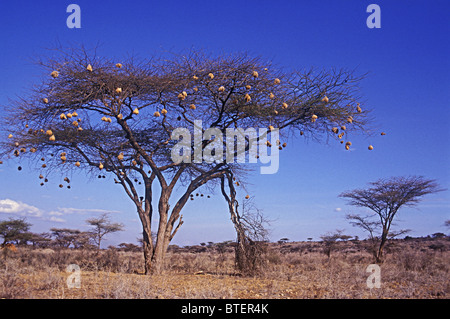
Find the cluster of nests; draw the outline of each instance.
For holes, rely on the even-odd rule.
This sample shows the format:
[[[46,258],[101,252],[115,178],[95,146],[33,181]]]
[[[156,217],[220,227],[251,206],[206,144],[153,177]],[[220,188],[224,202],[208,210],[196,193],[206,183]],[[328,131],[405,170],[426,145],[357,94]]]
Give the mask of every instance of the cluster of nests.
[[[65,113],[60,114],[60,119],[63,120],[69,119],[77,116],[76,112],[72,113],[65,114]],[[77,121],[73,121],[73,125],[80,131],[82,131],[82,129],[80,125],[81,120],[79,118]],[[55,78],[59,77],[59,73],[57,70],[53,70],[50,75],[54,78]],[[107,123],[112,123],[112,119],[104,116],[101,120]],[[86,70],[90,72],[93,72],[94,70],[91,64],[86,65]],[[118,86],[115,90],[115,93],[120,94],[123,92],[122,88]],[[139,110],[140,109],[136,108],[132,111],[135,115],[139,114]],[[120,69],[124,66],[120,63],[116,63],[115,66]],[[49,102],[48,98],[43,98],[43,102],[47,104]],[[118,114],[116,117],[120,119],[124,118],[122,114]]]
[[[334,127],[330,130],[335,134],[336,134],[339,139],[341,144],[344,144],[344,141],[342,139],[345,133],[343,132],[347,130],[347,129],[346,125],[341,125],[340,128],[336,127]],[[345,150],[349,150],[352,143],[348,140],[345,144]],[[360,113],[362,112],[362,108],[360,107],[360,103],[357,103],[356,110],[359,114]],[[348,115],[347,119],[347,123],[352,124],[353,122],[353,117]],[[329,99],[325,96],[322,100],[323,102],[328,103]],[[374,147],[372,145],[368,145],[368,150],[373,150]],[[313,115],[312,120],[313,123],[317,118],[317,116]],[[385,132],[381,132],[381,136],[383,136],[387,134]]]
[[[28,152],[27,151],[26,147],[20,147],[22,148],[14,150],[14,154],[17,158],[22,153]],[[44,186],[48,181],[48,178],[44,177],[41,173],[39,177],[39,179],[44,181],[40,183],[40,186]],[[63,152],[60,154],[60,158],[63,163],[67,162],[66,161],[66,154],[67,153]],[[51,130],[47,130],[46,132],[43,130],[39,130],[43,133],[47,133],[45,134],[48,136],[54,136],[52,131]],[[33,147],[29,150],[31,153],[35,153],[38,150],[34,147]],[[33,131],[31,128],[28,133],[37,135],[38,131]],[[70,184],[70,179],[67,177],[65,177],[64,180],[68,184]],[[45,163],[41,165],[41,169],[42,168],[46,169],[47,165]],[[15,141],[14,145],[19,148],[19,143]],[[22,166],[18,166],[18,171],[22,171]],[[45,162],[45,158],[43,156],[40,160],[44,162]],[[62,188],[65,186],[63,184],[59,184],[59,187]],[[14,136],[11,134],[9,134],[8,138],[12,138]],[[66,186],[69,190],[72,187],[69,185]],[[55,154],[51,153],[50,155],[51,157],[55,156]],[[0,164],[3,164],[2,160],[1,162],[0,160]],[[79,166],[79,162],[77,162],[77,166]],[[28,128],[28,124],[26,127]]]
[[[204,197],[204,194],[198,193],[196,193],[195,196],[199,197],[197,196]],[[190,196],[190,200],[194,200],[194,194],[191,194]],[[210,195],[205,196],[208,198],[210,198]]]
[[[201,193],[196,193],[194,198],[194,194],[190,194],[190,200],[194,200],[195,197],[204,197],[205,195]],[[247,195],[246,194],[245,199],[249,199],[250,197],[251,196]],[[209,199],[211,196],[210,195],[206,195],[207,198]]]
[[[42,186],[46,185],[44,184],[49,182],[48,178],[44,177],[41,173],[38,178],[44,181],[40,183],[40,186]],[[68,188],[66,189],[71,189],[70,183],[70,179],[68,177],[64,177],[64,182],[65,182],[69,185],[65,186]],[[59,184],[59,188],[64,188],[64,186],[63,184]]]
[[[340,128],[334,126],[331,130],[335,135],[336,133],[339,140],[341,144],[344,144],[343,138],[345,133],[343,132],[347,130],[346,125],[341,125]],[[317,121],[318,117],[316,114],[311,114],[311,122],[314,123]],[[277,144],[280,151],[286,146],[286,142],[281,145],[279,140],[277,140]],[[348,116],[346,120],[347,124],[353,124],[353,116]],[[329,97],[325,96],[320,100],[325,104],[330,102]],[[357,103],[356,108],[357,113],[362,113],[362,109],[359,102]],[[349,150],[352,144],[349,140],[344,145],[346,150]],[[269,131],[273,131],[275,129],[273,125],[269,125],[268,128]],[[267,147],[272,147],[272,145],[268,140],[266,143]],[[367,150],[372,150],[375,148],[371,145],[369,145]],[[285,103],[283,103],[283,108],[287,108],[289,106]],[[382,136],[386,135],[385,131],[380,133]],[[304,135],[304,131],[300,131],[300,135]],[[272,97],[274,96],[271,92]]]
[[[285,141],[282,145],[279,139],[278,141],[277,139],[276,144],[277,145],[279,150],[281,150],[286,147],[287,147],[287,143]],[[271,142],[267,140],[265,144],[266,144],[267,147],[272,147],[272,146]],[[273,126],[269,126],[269,130],[272,131],[274,129]],[[259,158],[259,156],[256,157]]]
[[[185,91],[181,91],[177,96],[180,101],[184,101],[188,97],[188,93]],[[166,115],[168,111],[165,108],[161,110],[161,112],[157,111],[152,114],[156,117],[160,117],[162,115]],[[226,87],[222,85],[217,88],[217,91],[221,94],[226,92]],[[248,104],[252,99],[250,94],[246,93],[244,96],[244,99]],[[254,78],[258,78],[260,74],[256,71],[252,71],[252,75]],[[207,76],[212,81],[215,77],[213,73],[209,73]],[[189,107],[191,110],[195,110],[197,108],[195,104],[190,104]],[[273,83],[276,85],[281,83],[280,79],[276,78]],[[195,81],[199,81],[199,76],[195,75],[191,78]],[[288,107],[288,103],[282,103],[282,108],[285,109]],[[248,90],[251,90],[251,85],[248,84],[244,87]],[[270,93],[269,96],[270,99],[274,99],[275,95],[272,93]],[[198,87],[194,87],[193,90],[194,92],[198,92]],[[264,70],[266,71],[269,69],[265,68]],[[182,118],[178,117],[178,119],[179,120]]]
[[[55,78],[59,77],[59,73],[56,69],[49,74],[54,78]],[[86,70],[90,72],[94,72],[92,71],[94,70],[91,64],[89,64],[86,66]],[[121,67],[122,69],[122,64],[120,63],[115,64],[116,67],[120,69]]]

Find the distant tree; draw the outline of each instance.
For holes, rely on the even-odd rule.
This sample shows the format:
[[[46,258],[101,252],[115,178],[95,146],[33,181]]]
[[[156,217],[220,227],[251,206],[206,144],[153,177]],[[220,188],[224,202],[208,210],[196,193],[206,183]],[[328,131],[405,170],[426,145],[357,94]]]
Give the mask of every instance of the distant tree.
[[[343,230],[336,230],[336,231],[332,233],[330,232],[319,237],[323,240],[324,245],[324,249],[325,253],[329,258],[330,256],[332,251],[335,247],[338,240],[347,240],[352,237],[344,234],[343,235]]]
[[[139,246],[135,244],[131,243],[120,243],[118,246],[119,249],[126,252],[137,252],[141,250]]]
[[[82,248],[90,246],[91,234],[88,232],[83,232],[79,230],[75,229],[61,228],[50,228],[51,235],[54,239],[54,245],[61,248],[68,248],[72,246],[74,248]]]
[[[49,246],[51,243],[52,239],[51,238],[51,234],[49,233],[44,233],[31,233],[31,237],[29,240],[29,241],[33,247],[45,248]]]
[[[31,224],[26,222],[25,219],[16,219],[10,218],[9,220],[0,222],[0,235],[3,239],[1,246],[5,246],[5,244],[14,242],[16,243],[24,238],[24,234],[28,233],[30,228]]]
[[[120,223],[115,223],[111,222],[108,214],[102,214],[100,217],[87,219],[86,221],[89,225],[93,227],[92,233],[92,237],[94,241],[97,246],[97,249],[100,249],[101,242],[104,236],[108,234],[124,230],[124,225]]]
[[[446,220],[444,224],[446,226],[444,227],[450,228],[450,220]]]
[[[393,220],[400,208],[404,206],[413,206],[420,202],[423,196],[429,194],[437,192],[442,190],[434,180],[428,180],[421,176],[414,176],[410,177],[393,177],[389,179],[381,179],[375,182],[370,183],[371,187],[364,189],[357,189],[338,195],[349,200],[349,204],[354,206],[368,208],[374,212],[375,216],[348,215],[347,217],[353,225],[361,228],[369,233],[371,241],[378,244],[378,248],[372,251],[377,263],[383,262],[383,250],[388,239],[404,234],[408,230],[403,230],[395,232],[391,230]],[[378,231],[380,236],[375,236]],[[372,219],[376,216],[377,220]]]
[[[94,241],[92,232],[86,231],[82,231],[74,236],[72,242],[73,247],[76,249],[92,249],[93,247],[92,241],[93,242]]]
[[[28,244],[32,239],[33,237],[33,233],[28,231],[26,232],[24,232],[19,235],[12,241],[15,245],[19,245],[24,246]]]

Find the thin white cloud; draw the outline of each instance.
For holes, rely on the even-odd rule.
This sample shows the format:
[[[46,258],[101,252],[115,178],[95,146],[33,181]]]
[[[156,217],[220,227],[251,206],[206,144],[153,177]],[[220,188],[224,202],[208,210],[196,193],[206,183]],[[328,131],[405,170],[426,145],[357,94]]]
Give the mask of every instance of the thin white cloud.
[[[342,208],[338,207],[333,210],[336,212],[341,212],[342,210]]]
[[[67,221],[64,219],[52,216],[51,217],[46,220],[48,220],[54,222],[63,223]]]
[[[66,208],[68,207],[62,208],[58,207],[57,210],[58,211],[53,213],[59,213],[63,215],[76,214],[100,213],[121,213],[118,211],[113,210],[93,209],[88,209],[70,208]]]
[[[4,200],[0,200],[0,213],[20,215],[20,216],[37,217],[41,217],[43,216],[43,212],[38,208],[18,201],[16,201],[9,199],[2,199]]]
[[[53,216],[62,216],[63,214],[62,212],[56,211],[52,211],[48,213],[48,215]]]

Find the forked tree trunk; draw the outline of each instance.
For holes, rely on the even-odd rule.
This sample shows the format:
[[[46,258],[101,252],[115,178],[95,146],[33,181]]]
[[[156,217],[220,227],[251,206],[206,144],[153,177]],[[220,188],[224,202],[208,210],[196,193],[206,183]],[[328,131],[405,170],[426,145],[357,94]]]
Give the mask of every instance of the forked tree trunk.
[[[158,230],[155,244],[151,245],[151,249],[144,250],[145,264],[145,274],[160,274],[163,272],[164,268],[165,257],[170,243],[178,229],[183,223],[180,212],[186,202],[185,200],[181,199],[169,215],[169,211],[170,207],[169,203],[170,192],[163,191],[160,200],[158,208],[159,210],[159,221]],[[178,220],[178,225],[174,228],[175,224]],[[184,197],[189,198],[188,194]],[[145,246],[145,239],[144,244]]]

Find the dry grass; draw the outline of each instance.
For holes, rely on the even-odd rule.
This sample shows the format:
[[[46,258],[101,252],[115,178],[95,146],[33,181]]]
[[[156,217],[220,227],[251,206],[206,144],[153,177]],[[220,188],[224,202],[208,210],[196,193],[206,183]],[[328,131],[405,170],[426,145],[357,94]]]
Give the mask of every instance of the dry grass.
[[[21,247],[18,251],[0,260],[0,298],[159,298],[163,299],[182,298],[212,298],[216,299],[265,298],[416,298],[448,298],[450,294],[449,272],[450,241],[446,239],[432,240],[396,240],[391,246],[387,260],[381,266],[381,288],[367,289],[366,281],[369,274],[364,271],[372,261],[371,256],[363,250],[363,242],[346,242],[338,243],[328,259],[320,242],[272,244],[264,272],[255,277],[243,277],[235,272],[232,248],[218,250],[213,247],[198,249],[189,248],[173,250],[167,256],[167,272],[162,275],[146,276],[142,274],[143,259],[140,253],[109,250],[98,253],[90,251],[35,249]],[[81,266],[81,288],[69,289],[66,282],[69,275],[64,268],[73,263]]]

